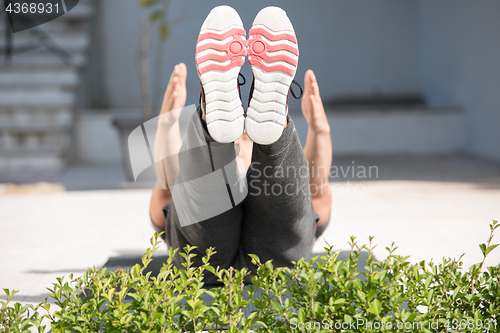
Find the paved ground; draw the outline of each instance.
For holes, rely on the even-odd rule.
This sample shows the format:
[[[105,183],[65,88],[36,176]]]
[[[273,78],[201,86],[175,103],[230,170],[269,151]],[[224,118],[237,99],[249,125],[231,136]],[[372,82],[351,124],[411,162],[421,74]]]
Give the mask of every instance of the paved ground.
[[[20,184],[44,182],[55,183],[60,183],[69,191],[97,190],[112,189],[120,189],[126,180],[124,169],[121,164],[111,163],[113,164],[78,164],[70,165],[63,172],[56,174],[0,174],[0,183],[9,183]]]
[[[489,235],[489,225],[493,219],[500,219],[500,188],[486,188],[480,183],[431,182],[421,181],[380,181],[355,183],[360,194],[353,192],[340,195],[340,185],[347,187],[344,183],[332,183],[333,190],[338,192],[334,199],[330,225],[323,238],[337,248],[348,248],[349,235],[355,235],[361,244],[366,244],[370,236],[375,236],[375,244],[379,244],[375,251],[377,258],[383,258],[388,253],[384,248],[394,241],[399,248],[398,253],[410,256],[413,262],[433,258],[438,261],[444,257],[458,257],[465,252],[464,263],[466,267],[483,259],[478,244],[486,241]],[[494,251],[487,262],[492,265],[500,264],[500,251]],[[320,237],[315,246],[314,251],[321,251],[323,241]],[[496,242],[500,244],[500,234],[497,233]]]
[[[324,236],[317,241],[313,251],[321,253],[325,239],[339,249],[348,249],[349,235],[356,235],[361,243],[367,242],[370,235],[375,236],[375,243],[380,245],[374,253],[380,259],[386,255],[385,247],[395,241],[400,254],[410,255],[413,262],[433,258],[438,261],[444,256],[457,257],[465,253],[464,262],[466,266],[482,260],[478,244],[485,241],[489,233],[488,225],[494,219],[500,219],[500,164],[458,156],[440,158],[404,158],[380,159],[356,157],[337,158],[334,162],[338,167],[357,166],[378,166],[379,177],[370,179],[355,177],[333,178],[331,185],[334,195],[331,223]],[[88,266],[102,266],[110,257],[131,254],[141,254],[149,245],[149,239],[153,233],[148,216],[149,190],[141,189],[76,191],[54,193],[0,194],[0,287],[20,290],[16,300],[26,302],[37,302],[46,297],[46,290],[57,277],[71,273],[82,274]],[[500,263],[500,250],[495,250],[487,262],[490,266]],[[165,255],[167,250],[163,246],[158,254]],[[500,244],[500,233],[495,239]]]

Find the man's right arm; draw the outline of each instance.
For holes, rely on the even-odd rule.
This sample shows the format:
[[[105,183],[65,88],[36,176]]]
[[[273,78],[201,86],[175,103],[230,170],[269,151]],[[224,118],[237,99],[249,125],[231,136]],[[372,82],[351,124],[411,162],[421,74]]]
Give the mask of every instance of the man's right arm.
[[[155,159],[162,161],[155,163],[155,171],[157,179],[152,195],[150,203],[150,215],[154,224],[160,227],[164,228],[165,220],[163,209],[172,199],[172,195],[168,183],[172,183],[177,175],[179,169],[178,162],[175,158],[165,158],[177,155],[180,149],[182,143],[179,124],[179,118],[181,110],[185,105],[186,99],[186,80],[187,70],[185,64],[182,63],[175,66],[170,79],[165,93],[159,118],[154,147]]]

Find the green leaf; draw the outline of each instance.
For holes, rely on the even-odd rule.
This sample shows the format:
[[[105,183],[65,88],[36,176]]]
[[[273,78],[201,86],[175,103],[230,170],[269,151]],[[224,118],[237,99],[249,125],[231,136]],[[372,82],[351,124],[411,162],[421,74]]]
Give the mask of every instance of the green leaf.
[[[279,303],[277,301],[273,300],[271,302],[273,306],[274,309],[279,310],[281,309],[281,307]]]
[[[138,275],[141,269],[140,265],[139,264],[135,264],[132,268],[131,271],[133,277],[134,275],[134,277]]]
[[[163,10],[159,9],[158,9],[154,11],[153,11],[150,16],[149,20],[153,23],[163,18],[164,14]]]
[[[409,312],[405,309],[404,308],[401,314],[401,318],[403,319],[403,323],[404,322],[408,321],[409,315],[410,317],[411,312]]]
[[[381,281],[383,281],[385,278],[387,274],[387,272],[386,270],[382,270],[380,271],[376,271],[373,275],[374,279]]]
[[[493,231],[497,229],[499,226],[500,228],[500,222],[499,224],[497,220],[493,220],[493,224],[490,224],[490,228],[492,232]]]
[[[379,316],[381,312],[382,307],[381,302],[377,299],[373,300],[375,301],[368,303],[370,304],[368,310],[371,313],[377,316]]]
[[[369,291],[367,295],[368,301],[370,301],[374,299],[379,293],[379,291],[377,290],[372,290],[370,291]]]
[[[479,246],[483,255],[487,255],[485,254],[486,250],[486,244],[482,243],[484,244],[480,244]]]
[[[252,275],[251,281],[254,286],[259,287],[261,283],[260,282],[259,278],[255,275],[253,277]]]
[[[428,304],[431,304],[431,301],[434,293],[434,289],[431,289],[427,295],[427,300]]]
[[[460,291],[460,286],[458,287],[456,287],[452,295],[452,299],[454,302],[457,298],[458,294]]]
[[[260,264],[260,260],[258,256],[254,254],[248,254],[248,257],[249,255],[252,259],[252,264],[253,262],[254,261],[259,264]]]
[[[187,304],[193,309],[197,308],[196,307],[196,302],[193,300],[187,300]]]
[[[249,295],[253,295],[254,289],[253,285],[248,285],[247,290],[247,291]]]
[[[290,299],[288,298],[286,298],[284,304],[284,305],[287,309],[290,305]]]
[[[484,252],[485,257],[487,255],[497,247],[499,246],[499,244],[496,244],[492,245],[487,248],[485,254]]]
[[[159,2],[159,0],[140,0],[139,2],[140,6],[147,7],[151,6]]]
[[[320,302],[315,302],[313,306],[313,315],[316,316],[318,315],[320,308],[321,305]]]
[[[170,32],[170,31],[169,27],[167,23],[162,23],[159,27],[159,31],[160,39],[163,41],[167,40],[169,36]]]
[[[302,323],[306,322],[305,321],[305,315],[303,309],[300,309],[299,312],[298,317],[298,321]]]
[[[425,284],[425,288],[426,290],[428,289],[431,282],[433,278],[431,275],[427,277]]]
[[[413,321],[417,315],[417,313],[413,313],[407,318],[408,320],[408,322],[413,322]]]

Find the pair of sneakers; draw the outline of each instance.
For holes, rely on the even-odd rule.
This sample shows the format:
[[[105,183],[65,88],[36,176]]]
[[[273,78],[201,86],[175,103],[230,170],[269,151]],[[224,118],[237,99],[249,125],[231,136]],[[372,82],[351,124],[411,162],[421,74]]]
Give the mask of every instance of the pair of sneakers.
[[[297,68],[299,52],[294,29],[284,10],[277,7],[266,7],[258,13],[249,32],[248,40],[240,17],[234,9],[228,6],[218,6],[211,11],[202,25],[196,48],[196,64],[202,87],[200,105],[204,113],[208,131],[214,140],[223,143],[233,142],[239,138],[245,129],[249,138],[256,143],[266,145],[277,141],[283,132],[288,111],[288,96]],[[245,114],[242,104],[238,81],[241,66],[245,63],[246,55],[251,66],[254,77],[250,93],[248,108]]]

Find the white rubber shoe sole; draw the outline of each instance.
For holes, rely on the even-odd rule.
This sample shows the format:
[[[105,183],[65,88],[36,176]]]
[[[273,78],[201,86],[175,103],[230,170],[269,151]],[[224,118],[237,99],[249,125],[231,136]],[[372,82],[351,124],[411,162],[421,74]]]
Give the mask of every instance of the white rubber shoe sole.
[[[252,67],[254,78],[254,91],[247,112],[245,123],[246,132],[250,139],[256,143],[265,145],[273,143],[279,139],[283,131],[286,120],[287,112],[288,93],[296,72],[299,54],[297,41],[293,27],[284,10],[277,7],[266,7],[258,13],[249,32],[248,47],[248,60]]]
[[[246,33],[238,13],[232,8],[228,6],[218,6],[211,11],[202,25],[196,48],[196,63],[199,76],[205,95],[205,109],[206,121],[209,133],[214,140],[223,143],[235,142],[242,134],[244,127],[244,112],[238,90],[238,77],[241,66],[245,63],[246,51]]]

